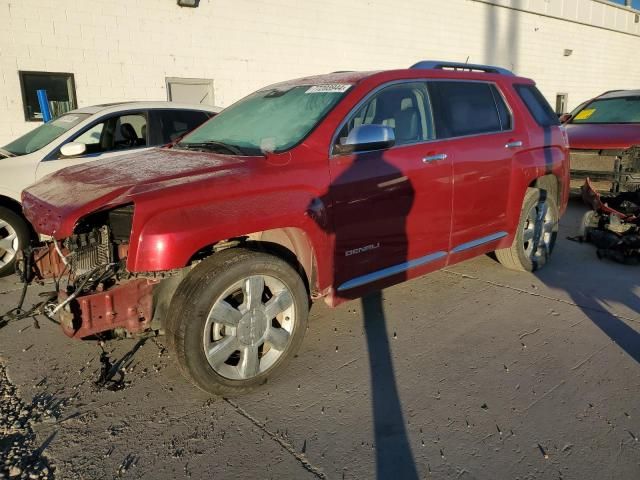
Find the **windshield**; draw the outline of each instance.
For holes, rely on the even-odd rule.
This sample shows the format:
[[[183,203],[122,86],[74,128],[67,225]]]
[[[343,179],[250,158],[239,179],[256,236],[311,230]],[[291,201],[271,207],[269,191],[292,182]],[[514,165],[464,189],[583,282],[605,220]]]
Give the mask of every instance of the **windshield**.
[[[90,116],[89,114],[84,114],[75,113],[64,115],[40,126],[15,140],[1,149],[13,155],[18,156],[25,155],[39,150],[59,137],[64,133],[71,129]]]
[[[640,96],[629,96],[625,97],[602,99],[597,99],[587,105],[576,114],[571,121],[571,123],[578,124],[628,123],[640,123]]]
[[[332,84],[330,85],[312,85],[265,89],[254,93],[224,110],[211,120],[193,132],[184,137],[177,147],[186,148],[207,148],[225,153],[231,153],[247,155],[255,155],[267,152],[280,152],[290,149],[304,139],[319,122],[340,100],[351,85],[345,84]]]

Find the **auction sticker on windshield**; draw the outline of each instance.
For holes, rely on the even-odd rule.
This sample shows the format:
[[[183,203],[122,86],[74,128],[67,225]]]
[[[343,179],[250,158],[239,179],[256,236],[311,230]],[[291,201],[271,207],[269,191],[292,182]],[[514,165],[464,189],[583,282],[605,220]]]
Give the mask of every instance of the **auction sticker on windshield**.
[[[317,85],[313,86],[306,90],[305,94],[320,93],[342,93],[348,90],[351,85],[347,84],[325,84],[321,85]]]
[[[576,115],[575,119],[578,120],[583,120],[587,119],[591,116],[592,116],[596,109],[584,109]]]

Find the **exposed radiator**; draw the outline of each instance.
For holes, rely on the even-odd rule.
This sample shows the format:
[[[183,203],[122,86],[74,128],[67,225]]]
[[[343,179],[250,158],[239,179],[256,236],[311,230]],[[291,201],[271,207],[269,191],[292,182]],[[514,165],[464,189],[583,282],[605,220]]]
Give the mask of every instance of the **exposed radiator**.
[[[570,156],[571,168],[571,189],[579,189],[587,177],[591,179],[592,184],[597,191],[604,192],[636,191],[640,189],[640,147],[635,147],[624,150],[571,150]]]

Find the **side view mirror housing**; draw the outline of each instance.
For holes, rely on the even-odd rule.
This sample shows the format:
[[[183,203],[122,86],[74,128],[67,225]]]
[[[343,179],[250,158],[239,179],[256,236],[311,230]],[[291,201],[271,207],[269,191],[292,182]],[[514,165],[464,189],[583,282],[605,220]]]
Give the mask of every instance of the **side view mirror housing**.
[[[562,124],[567,123],[570,119],[571,121],[572,115],[569,113],[565,113],[558,116],[559,120]]]
[[[371,150],[382,150],[392,147],[395,143],[395,138],[394,129],[388,126],[376,124],[370,124],[368,125],[363,125],[353,128],[345,140],[341,142],[339,149],[339,153],[344,153],[359,152]]]
[[[82,143],[76,142],[70,142],[60,147],[60,152],[63,157],[73,157],[81,155],[86,152],[86,145]]]

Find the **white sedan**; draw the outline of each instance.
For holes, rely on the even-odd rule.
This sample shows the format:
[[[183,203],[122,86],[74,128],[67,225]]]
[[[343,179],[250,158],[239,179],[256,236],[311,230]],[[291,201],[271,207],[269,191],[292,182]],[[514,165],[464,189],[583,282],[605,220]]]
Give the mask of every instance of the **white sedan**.
[[[99,105],[70,111],[52,121],[45,123],[0,149],[0,277],[14,272],[16,253],[28,244],[34,235],[33,230],[22,214],[20,202],[22,190],[43,176],[71,165],[124,154],[169,143],[198,126],[219,112],[220,108],[203,105],[185,105],[168,102],[129,102],[123,103]]]

